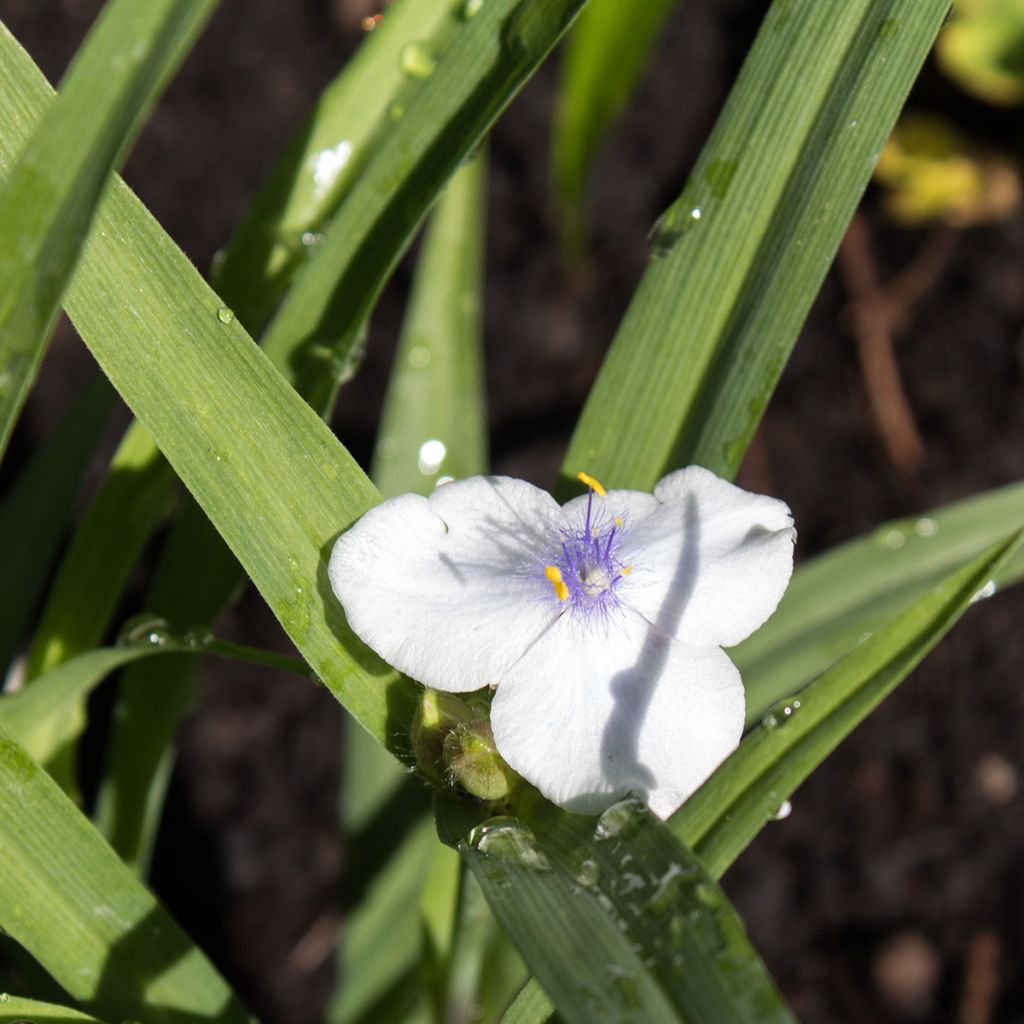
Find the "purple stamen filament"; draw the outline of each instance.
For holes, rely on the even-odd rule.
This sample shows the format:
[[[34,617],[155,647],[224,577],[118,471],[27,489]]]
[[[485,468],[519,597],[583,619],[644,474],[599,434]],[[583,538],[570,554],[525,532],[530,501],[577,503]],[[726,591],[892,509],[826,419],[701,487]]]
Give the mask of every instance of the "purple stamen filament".
[[[620,603],[615,588],[633,568],[623,564],[616,554],[622,538],[622,519],[607,516],[602,509],[594,507],[594,494],[604,498],[604,489],[597,481],[581,473],[580,478],[589,488],[586,512],[580,528],[563,532],[560,555],[545,566],[544,573],[558,600],[566,603],[574,613],[603,618]]]

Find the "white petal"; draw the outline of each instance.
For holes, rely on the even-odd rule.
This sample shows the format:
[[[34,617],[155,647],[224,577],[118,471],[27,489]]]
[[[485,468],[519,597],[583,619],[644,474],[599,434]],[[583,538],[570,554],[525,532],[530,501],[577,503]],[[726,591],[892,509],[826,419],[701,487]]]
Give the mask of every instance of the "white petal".
[[[335,543],[329,566],[330,581],[344,608],[350,627],[374,650],[402,672],[434,688],[463,693],[497,681],[562,610],[542,572],[546,551],[558,543],[561,509],[547,493],[522,481],[501,477],[476,477],[445,484],[428,498],[409,494],[390,499],[367,513]]]
[[[744,491],[696,465],[667,475],[653,491],[661,507],[635,522],[624,536],[619,558],[635,567],[625,599],[657,627],[688,644],[734,646],[760,626],[774,612],[791,576],[795,535],[789,510],[782,501]]]
[[[653,629],[638,615],[628,613],[609,626],[607,636],[568,614],[555,622],[505,676],[495,695],[490,715],[497,749],[513,768],[559,805],[580,813],[596,813],[629,791],[642,795],[659,816],[667,818],[739,742],[744,720],[744,695],[738,671],[720,647],[689,647]]]

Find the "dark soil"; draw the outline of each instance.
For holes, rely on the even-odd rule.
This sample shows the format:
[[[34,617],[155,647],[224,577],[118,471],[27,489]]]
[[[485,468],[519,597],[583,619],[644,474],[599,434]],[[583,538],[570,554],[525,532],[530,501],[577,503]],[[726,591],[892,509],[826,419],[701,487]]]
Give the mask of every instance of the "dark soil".
[[[808,1024],[1024,1022],[1024,815],[1023,591],[1012,591],[975,607],[935,653],[798,792],[791,816],[768,827],[726,878],[726,884],[793,1009]],[[670,22],[654,63],[599,165],[591,207],[595,248],[587,276],[570,280],[561,268],[547,193],[547,147],[556,67],[546,66],[500,122],[493,135],[486,313],[488,380],[494,469],[546,484],[553,481],[571,426],[646,260],[646,231],[682,184],[749,44],[764,5],[753,0],[691,0]],[[900,336],[898,356],[910,403],[926,445],[926,460],[913,487],[891,471],[870,419],[839,279],[830,274],[770,407],[743,479],[789,501],[797,520],[803,559],[883,521],[1016,480],[1024,468],[1024,284],[1024,216],[958,234],[950,258]],[[267,671],[209,667],[201,707],[185,727],[155,874],[155,887],[264,1020],[289,1024],[318,1021],[332,984],[329,940],[318,958],[307,953],[331,929],[342,860],[335,828],[342,712],[323,690]],[[125,170],[129,183],[201,268],[226,239],[276,152],[358,40],[362,0],[226,0],[143,134]],[[357,456],[367,459],[410,274],[403,266],[379,307],[363,372],[345,393],[334,426]],[[98,0],[0,0],[0,16],[55,80],[98,10]],[[65,324],[14,442],[17,461],[90,371],[91,359]],[[962,127],[998,143],[1019,138],[1019,120],[964,99],[929,67],[911,102],[951,110]],[[879,276],[885,281],[935,242],[930,230],[900,230],[884,222],[870,193],[864,206]],[[287,641],[258,598],[250,595],[227,617],[219,632],[287,650]]]

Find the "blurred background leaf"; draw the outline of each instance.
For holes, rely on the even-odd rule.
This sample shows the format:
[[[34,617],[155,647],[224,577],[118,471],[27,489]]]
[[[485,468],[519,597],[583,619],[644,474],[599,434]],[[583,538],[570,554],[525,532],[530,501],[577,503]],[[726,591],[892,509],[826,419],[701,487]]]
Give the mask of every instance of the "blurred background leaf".
[[[937,50],[938,58],[943,69],[967,91],[990,103],[1012,105],[1024,101],[1024,3],[1020,0],[957,0],[952,9],[952,20],[940,38]]]

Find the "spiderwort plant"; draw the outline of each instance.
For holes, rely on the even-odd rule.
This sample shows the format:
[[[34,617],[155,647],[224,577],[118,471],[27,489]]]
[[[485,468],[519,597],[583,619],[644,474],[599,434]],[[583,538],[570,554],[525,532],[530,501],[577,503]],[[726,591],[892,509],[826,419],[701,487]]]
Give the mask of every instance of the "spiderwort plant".
[[[332,1024],[396,1019],[545,1021],[552,1006],[525,980],[524,960],[569,1024],[791,1021],[715,880],[798,784],[978,597],[1024,576],[1024,562],[1003,535],[1024,520],[1022,485],[917,520],[929,529],[884,528],[882,547],[868,537],[802,571],[787,596],[795,533],[786,504],[732,486],[737,468],[892,124],[948,9],[948,0],[776,0],[688,181],[652,235],[651,260],[575,429],[561,484],[586,488],[562,506],[544,490],[464,464],[461,480],[385,502],[320,416],[355,365],[364,319],[429,206],[586,4],[576,0],[393,0],[280,164],[210,286],[111,170],[213,2],[111,0],[59,97],[11,35],[0,26],[0,211],[0,327],[0,448],[34,379],[59,302],[138,420],[52,583],[40,552],[60,546],[59,520],[37,514],[52,498],[34,464],[0,500],[0,554],[9,605],[52,585],[36,630],[8,606],[10,681],[27,685],[22,696],[0,695],[0,973],[15,942],[25,997],[63,991],[78,1010],[0,995],[0,1017],[243,1023],[250,1017],[216,969],[178,928],[138,877],[157,829],[172,735],[192,697],[183,662],[211,652],[280,666],[280,658],[163,624],[212,624],[245,571],[314,673],[362,728],[376,755],[413,753],[435,787],[433,824],[408,813],[407,790],[373,789],[379,765],[350,773],[367,834],[394,830],[395,847],[344,922],[346,955]],[[465,204],[431,257],[406,363],[454,361],[408,409],[442,408],[456,415],[407,425],[411,451],[452,452],[476,431],[472,457],[483,462],[479,383],[469,338],[480,306],[482,210]],[[170,532],[144,621],[105,651],[132,567],[170,505],[146,492],[158,448],[197,503]],[[120,704],[94,826],[77,808],[77,742],[90,711],[84,696],[113,665],[147,665]],[[619,48],[618,25],[638,28],[619,0],[589,0],[613,15],[598,37],[582,32],[573,59],[592,63],[573,102],[588,107],[565,142],[586,160],[608,119],[593,98]],[[741,742],[745,691],[728,649],[767,623],[742,655],[749,713],[799,690]],[[456,325],[431,350],[417,334],[424,323]],[[422,461],[410,491],[441,468],[433,457]],[[251,337],[282,296],[259,350]],[[347,841],[359,861],[366,835],[353,826]],[[24,673],[17,652],[48,651]],[[339,174],[325,196],[324,168]]]
[[[548,798],[569,810],[594,814],[631,791],[643,797],[657,814],[666,819],[739,742],[745,711],[741,677],[722,647],[737,644],[765,621],[781,599],[792,571],[795,531],[785,503],[744,491],[697,466],[666,475],[651,493],[605,489],[595,478],[579,473],[588,492],[560,507],[544,490],[508,477],[476,477],[440,485],[429,498],[412,494],[392,498],[368,513],[335,543],[328,573],[354,632],[391,664],[427,686],[457,694],[495,687],[490,721],[498,754]]]

